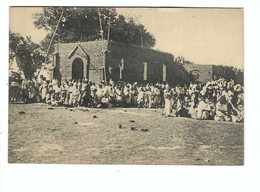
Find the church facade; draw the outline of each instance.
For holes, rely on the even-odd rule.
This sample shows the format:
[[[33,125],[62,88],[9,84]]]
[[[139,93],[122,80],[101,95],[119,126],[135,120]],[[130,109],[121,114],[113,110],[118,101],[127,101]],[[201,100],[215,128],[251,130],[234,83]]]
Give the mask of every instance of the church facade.
[[[109,41],[89,41],[91,42],[68,43],[54,44],[55,51],[53,55],[53,77],[61,81],[72,79],[82,79],[84,78],[97,83],[103,80],[108,81],[111,79],[114,81],[121,81],[133,83],[134,82],[141,82],[150,83],[165,82],[179,84],[189,83],[190,77],[188,73],[184,68],[184,67],[174,62],[174,55],[167,53],[158,51],[151,49],[138,46],[122,44]]]

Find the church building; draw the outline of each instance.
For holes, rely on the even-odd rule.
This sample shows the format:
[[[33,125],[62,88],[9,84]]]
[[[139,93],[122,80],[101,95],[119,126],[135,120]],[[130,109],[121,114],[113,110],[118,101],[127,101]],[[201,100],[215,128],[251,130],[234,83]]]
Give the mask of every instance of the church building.
[[[114,81],[122,81],[131,83],[136,82],[143,83],[141,82],[150,83],[165,82],[178,84],[189,83],[190,80],[189,75],[186,71],[183,66],[179,65],[174,62],[174,56],[171,54],[154,50],[149,48],[144,48],[140,46],[129,45],[105,40],[106,41],[94,41],[74,43],[60,43],[54,45],[55,51],[53,55],[53,78],[57,79],[61,81],[72,79],[81,79],[85,78],[97,83],[103,80],[108,82],[111,78]]]

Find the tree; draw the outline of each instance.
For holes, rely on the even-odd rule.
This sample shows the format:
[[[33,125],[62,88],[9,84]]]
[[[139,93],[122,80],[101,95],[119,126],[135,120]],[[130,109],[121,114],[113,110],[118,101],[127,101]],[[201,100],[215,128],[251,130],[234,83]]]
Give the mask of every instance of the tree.
[[[140,24],[136,24],[133,19],[129,19],[128,23],[122,15],[117,16],[117,11],[113,8],[96,8],[68,7],[43,7],[43,13],[36,13],[34,16],[35,21],[34,22],[35,26],[40,29],[44,29],[52,33],[56,26],[60,17],[63,8],[63,16],[55,37],[54,40],[56,42],[58,41],[63,43],[83,41],[91,41],[101,39],[101,32],[99,20],[99,9],[100,11],[100,16],[102,23],[102,28],[104,39],[108,39],[108,29],[110,25],[110,40],[121,43],[136,45],[147,47],[152,47],[155,45],[156,41],[152,34],[146,31],[145,27]],[[52,35],[48,34],[41,44],[46,51]]]
[[[26,78],[31,78],[36,70],[36,69],[40,67],[44,61],[44,56],[40,53],[39,46],[39,45],[32,42],[30,37],[25,38],[16,33],[12,33],[10,30],[9,37],[9,59],[12,60],[15,58],[18,66],[23,72]]]
[[[125,17],[121,15],[119,15],[119,16],[111,26],[111,30],[113,31],[111,34],[111,39],[118,42],[146,47],[152,47],[155,45],[156,41],[152,34],[146,31],[145,27],[141,24],[136,24],[136,23],[133,18],[130,18],[128,22],[126,22]]]

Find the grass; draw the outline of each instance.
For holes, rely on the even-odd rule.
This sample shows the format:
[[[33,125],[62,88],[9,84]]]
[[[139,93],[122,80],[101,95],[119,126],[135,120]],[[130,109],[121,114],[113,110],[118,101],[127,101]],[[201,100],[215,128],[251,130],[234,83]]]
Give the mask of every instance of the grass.
[[[187,118],[173,117],[163,118],[161,109],[112,108],[110,109],[94,109],[90,108],[86,111],[81,108],[76,108],[54,107],[51,111],[46,104],[9,104],[9,163],[66,164],[122,164],[177,165],[243,165],[244,161],[244,125],[227,122],[203,121],[195,120]],[[149,129],[145,133],[141,129]],[[131,126],[137,129],[131,131]],[[20,114],[21,110],[25,112]]]

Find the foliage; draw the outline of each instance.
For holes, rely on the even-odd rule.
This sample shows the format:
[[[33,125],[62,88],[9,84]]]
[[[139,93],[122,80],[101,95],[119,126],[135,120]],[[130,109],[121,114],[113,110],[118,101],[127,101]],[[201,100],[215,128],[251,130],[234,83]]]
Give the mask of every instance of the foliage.
[[[124,16],[120,15],[119,16],[111,26],[111,39],[115,41],[127,44],[138,45],[145,47],[152,47],[155,45],[156,41],[152,34],[146,31],[144,25],[140,24],[137,25],[133,18],[131,18],[127,23]]]
[[[108,35],[109,27],[110,26],[109,40],[115,41],[116,42],[142,46],[147,47],[152,47],[155,45],[156,41],[152,34],[146,31],[144,26],[135,22],[132,18],[127,22],[124,16],[121,15],[117,16],[117,11],[113,8],[100,8],[100,15],[102,23],[102,30],[101,32],[100,24],[98,8],[69,7],[43,7],[43,13],[36,13],[34,16],[35,21],[34,22],[35,26],[40,29],[44,29],[52,33],[53,33],[63,10],[63,16],[62,18],[54,39],[55,42],[59,41],[63,43],[83,41],[90,41],[97,40],[101,39],[103,34],[104,39],[108,39]],[[48,34],[41,44],[46,51],[50,41],[52,34]]]
[[[17,82],[21,82],[22,80],[21,74],[18,72],[16,72],[12,71],[10,76],[9,77],[9,82],[16,81]]]
[[[44,61],[44,56],[40,53],[39,46],[39,45],[32,42],[30,37],[25,38],[16,33],[14,33],[10,32],[9,37],[9,57],[12,61],[15,57],[18,66],[23,72],[26,78],[31,78],[36,70],[36,69],[40,67]]]

